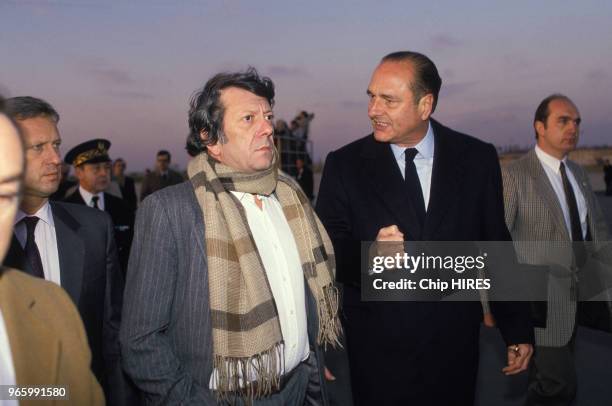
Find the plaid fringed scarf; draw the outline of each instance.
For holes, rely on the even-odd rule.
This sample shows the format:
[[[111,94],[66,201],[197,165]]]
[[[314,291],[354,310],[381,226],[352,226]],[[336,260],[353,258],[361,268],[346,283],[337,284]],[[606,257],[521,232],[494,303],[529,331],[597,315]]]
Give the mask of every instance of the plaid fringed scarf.
[[[218,373],[216,384],[218,398],[226,400],[234,396],[252,400],[267,396],[279,390],[283,355],[283,340],[278,316],[268,280],[242,205],[230,191],[235,191],[268,196],[275,193],[282,207],[298,248],[304,274],[310,290],[317,303],[319,326],[317,344],[338,346],[341,327],[338,315],[338,294],[334,284],[335,263],[332,245],[326,232],[315,214],[306,196],[292,179],[277,169],[277,153],[270,169],[250,174],[237,172],[202,153],[192,160],[188,167],[188,174],[203,213],[207,254],[214,365]],[[256,384],[247,381],[250,376],[257,376]]]

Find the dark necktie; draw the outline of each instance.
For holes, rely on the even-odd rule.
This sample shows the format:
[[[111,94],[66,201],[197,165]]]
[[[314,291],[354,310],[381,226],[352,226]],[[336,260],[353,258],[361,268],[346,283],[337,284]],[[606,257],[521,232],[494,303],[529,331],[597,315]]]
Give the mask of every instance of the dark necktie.
[[[418,152],[416,148],[409,148],[405,150],[405,183],[410,197],[420,222],[421,229],[423,228],[426,212],[423,194],[421,186],[414,161],[414,159]]]
[[[24,246],[25,253],[30,265],[31,271],[30,273],[34,276],[39,277],[44,279],[44,272],[40,254],[35,239],[35,228],[40,218],[33,216],[23,217],[23,221],[26,227],[27,233],[27,237],[25,247]]]
[[[93,196],[92,198],[93,208],[98,209],[100,210],[99,203],[98,205],[99,197],[100,196]]]
[[[581,267],[586,261],[586,253],[579,214],[575,194],[567,175],[565,166],[562,161],[560,164],[560,171],[567,205],[569,210],[571,234],[576,260],[576,266]]]

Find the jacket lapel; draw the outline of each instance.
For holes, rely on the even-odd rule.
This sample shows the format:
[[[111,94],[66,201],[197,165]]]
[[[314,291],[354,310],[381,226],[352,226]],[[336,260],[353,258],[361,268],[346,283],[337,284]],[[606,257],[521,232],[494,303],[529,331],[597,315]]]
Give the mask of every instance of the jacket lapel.
[[[567,240],[572,240],[567,229],[563,214],[562,209],[557,196],[534,150],[533,149],[527,153],[527,158],[528,173],[533,179],[536,191],[541,197],[541,202],[546,205],[552,215],[559,230]]]
[[[51,206],[56,230],[56,234],[61,275],[61,284],[77,306],[79,302],[82,284],[83,269],[85,250],[82,241],[76,232],[81,226],[61,205],[51,201]]]
[[[423,235],[423,240],[434,240],[434,232],[456,200],[459,195],[458,190],[463,174],[463,168],[460,164],[458,157],[462,156],[462,151],[457,149],[458,146],[453,146],[445,128],[433,120],[431,121],[434,132],[434,159],[431,180],[429,204],[428,204],[425,222],[425,227]]]
[[[4,270],[0,282],[0,305],[9,339],[15,371],[17,385],[53,383],[57,381],[57,374],[60,345],[58,338],[46,320],[41,319],[36,312],[36,298],[29,292],[14,282],[9,273],[18,272]]]
[[[362,151],[362,155],[365,159],[362,169],[362,178],[369,182],[380,202],[385,206],[397,221],[400,229],[404,235],[406,240],[420,240],[421,230],[416,211],[412,205],[396,160],[389,144],[375,141],[371,134]]]

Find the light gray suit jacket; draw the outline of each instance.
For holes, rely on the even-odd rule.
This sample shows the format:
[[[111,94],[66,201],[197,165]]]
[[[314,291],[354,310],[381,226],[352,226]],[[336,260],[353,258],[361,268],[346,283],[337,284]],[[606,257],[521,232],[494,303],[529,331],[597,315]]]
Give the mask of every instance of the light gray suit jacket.
[[[204,223],[201,209],[198,203],[191,183],[187,181],[178,185],[167,187],[147,197],[138,211],[126,282],[122,323],[120,333],[123,367],[143,393],[149,404],[217,405],[215,395],[209,389],[209,380],[213,370],[212,341]],[[306,289],[309,340],[315,344],[318,328],[316,307],[308,289]],[[314,349],[319,366],[323,365],[320,349],[316,345]],[[320,389],[322,398],[327,399],[323,385]],[[319,368],[319,379],[323,383],[322,368]]]
[[[502,168],[506,223],[514,241],[519,262],[537,265],[552,265],[575,273],[571,237],[567,229],[560,203],[544,170],[533,149],[525,155]],[[536,345],[557,347],[564,345],[570,340],[575,328],[577,303],[574,286],[575,278],[553,278],[549,280],[546,322],[546,328],[535,328]],[[599,242],[607,241],[608,235],[607,226],[597,199],[593,192],[586,173],[578,164],[568,160],[567,166],[575,177],[585,198],[588,215],[587,223],[595,246]]]

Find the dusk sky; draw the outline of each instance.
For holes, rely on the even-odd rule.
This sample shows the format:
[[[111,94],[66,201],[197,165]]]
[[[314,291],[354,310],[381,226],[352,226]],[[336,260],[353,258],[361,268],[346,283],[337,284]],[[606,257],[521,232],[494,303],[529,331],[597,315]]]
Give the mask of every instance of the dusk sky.
[[[612,3],[608,1],[523,1],[505,2],[483,1],[439,1],[422,3],[403,1],[244,1],[149,1],[0,0],[0,93],[6,97],[25,95],[40,97],[52,103],[61,115],[60,130],[64,140],[63,153],[84,139],[102,137],[112,140],[111,156],[126,158],[129,171],[152,166],[157,149],[169,149],[181,168],[188,162],[184,147],[189,97],[215,72],[253,67],[272,78],[277,88],[275,115],[288,121],[303,109],[317,114],[311,128],[316,161],[332,150],[369,133],[366,90],[372,70],[383,55],[396,50],[415,50],[426,54],[435,62],[444,81],[435,118],[449,126],[500,146],[529,145],[533,142],[532,118],[538,102],[552,92],[563,92],[575,101],[584,119],[582,145],[612,144]]]

